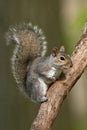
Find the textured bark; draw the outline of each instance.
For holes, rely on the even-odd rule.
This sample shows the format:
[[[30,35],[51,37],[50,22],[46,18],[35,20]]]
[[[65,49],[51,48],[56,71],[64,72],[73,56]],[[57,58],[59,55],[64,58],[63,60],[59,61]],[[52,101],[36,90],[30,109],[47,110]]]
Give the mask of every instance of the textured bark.
[[[65,72],[65,78],[57,81],[52,85],[48,91],[47,95],[48,99],[48,101],[44,103],[41,104],[40,108],[36,117],[37,118],[35,118],[30,130],[51,130],[52,125],[55,119],[58,114],[62,104],[65,98],[68,94],[71,89],[80,77],[84,70],[87,65],[87,23],[86,23],[81,37],[75,48],[75,49],[72,54],[71,58],[73,63],[73,67],[67,70],[67,72]]]

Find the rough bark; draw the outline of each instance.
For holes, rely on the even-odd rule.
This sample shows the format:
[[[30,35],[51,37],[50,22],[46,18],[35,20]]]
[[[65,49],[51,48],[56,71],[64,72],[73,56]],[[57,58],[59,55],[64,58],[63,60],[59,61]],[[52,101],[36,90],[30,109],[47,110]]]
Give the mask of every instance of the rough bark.
[[[71,89],[78,80],[82,74],[87,65],[87,21],[83,30],[82,37],[81,35],[80,39],[77,44],[72,54],[71,58],[73,63],[73,67],[67,70],[67,72],[65,72],[65,78],[57,81],[52,85],[48,91],[47,95],[48,99],[48,101],[44,103],[41,104],[40,108],[36,117],[33,122],[30,130],[51,130],[52,126],[53,123],[55,119],[58,114],[62,104],[65,98],[68,94]]]

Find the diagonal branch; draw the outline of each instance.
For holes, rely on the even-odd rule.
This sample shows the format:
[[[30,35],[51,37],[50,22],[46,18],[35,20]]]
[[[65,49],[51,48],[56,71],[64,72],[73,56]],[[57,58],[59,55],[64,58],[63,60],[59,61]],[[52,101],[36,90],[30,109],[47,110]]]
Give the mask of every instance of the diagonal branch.
[[[73,63],[73,67],[66,71],[68,72],[65,72],[65,79],[56,81],[50,88],[48,91],[47,95],[48,99],[48,101],[44,103],[42,103],[38,112],[37,116],[34,121],[32,125],[30,130],[51,130],[52,125],[57,115],[58,114],[62,104],[65,98],[71,89],[80,77],[87,65],[87,21],[83,30],[83,33],[80,39],[75,48],[71,57]]]

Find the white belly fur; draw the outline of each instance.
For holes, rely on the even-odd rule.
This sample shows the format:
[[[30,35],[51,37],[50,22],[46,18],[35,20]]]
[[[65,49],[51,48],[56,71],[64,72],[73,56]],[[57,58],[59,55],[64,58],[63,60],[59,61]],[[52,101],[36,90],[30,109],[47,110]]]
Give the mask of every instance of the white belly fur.
[[[54,76],[56,72],[56,70],[53,66],[51,69],[51,71],[50,69],[47,73],[47,77],[50,78]]]

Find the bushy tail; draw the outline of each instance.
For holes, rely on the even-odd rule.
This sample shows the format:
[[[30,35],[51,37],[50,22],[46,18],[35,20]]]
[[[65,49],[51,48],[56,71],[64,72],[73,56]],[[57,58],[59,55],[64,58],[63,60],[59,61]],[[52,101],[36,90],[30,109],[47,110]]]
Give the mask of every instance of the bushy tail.
[[[12,69],[13,75],[19,87],[23,87],[25,83],[25,79],[27,71],[27,67],[29,66],[29,62],[36,58],[36,57],[40,56],[44,56],[46,52],[47,48],[46,44],[47,42],[45,40],[45,36],[43,35],[43,31],[36,26],[33,27],[32,24],[28,23],[30,24],[26,24],[18,25],[14,27],[10,27],[8,33],[7,31],[6,36],[7,43],[8,45],[12,41],[17,43],[13,53],[12,60],[11,58],[12,65]]]

